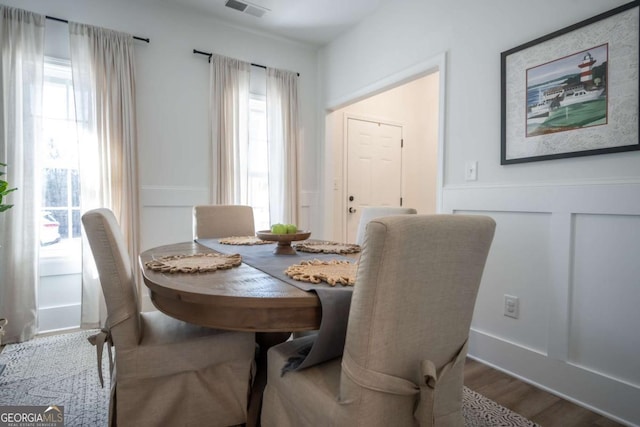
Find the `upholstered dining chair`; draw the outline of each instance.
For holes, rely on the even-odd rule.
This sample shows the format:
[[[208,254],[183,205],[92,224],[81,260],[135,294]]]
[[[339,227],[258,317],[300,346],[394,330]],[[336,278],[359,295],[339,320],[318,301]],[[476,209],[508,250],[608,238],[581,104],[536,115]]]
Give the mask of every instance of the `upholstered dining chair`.
[[[115,360],[110,403],[110,425],[129,426],[149,426],[170,425],[174,426],[201,425],[229,426],[245,423],[247,418],[247,399],[251,384],[255,349],[254,334],[210,329],[183,322],[158,312],[138,312],[138,293],[132,267],[121,230],[113,213],[107,209],[96,209],[83,214],[82,220],[95,261],[106,303],[108,316],[104,330],[92,339],[100,351],[104,342],[115,347]]]
[[[408,214],[418,214],[415,208],[411,208],[380,206],[367,206],[362,208],[361,216],[358,225],[356,236],[356,244],[362,246],[364,242],[366,226],[372,219],[386,216]]]
[[[193,239],[211,239],[236,236],[255,236],[255,228],[253,207],[244,205],[195,205],[193,209]],[[262,392],[266,379],[266,349],[270,347],[275,343],[280,343],[288,339],[291,334],[290,332],[256,332],[255,337],[257,346],[256,357],[256,375],[250,400],[250,416],[259,419],[259,410],[261,403]]]
[[[302,370],[282,373],[282,369],[289,357],[297,355],[298,341],[307,339],[292,340],[274,347],[268,352],[268,379],[263,401],[262,423],[263,427],[310,426],[413,426],[417,425],[463,426],[461,407],[464,362],[471,319],[478,289],[495,228],[495,221],[483,216],[441,215],[404,215],[375,219],[368,224],[366,241],[361,255],[349,313],[346,339],[343,356]]]
[[[236,236],[255,236],[255,228],[253,210],[252,206],[238,205],[197,205],[193,207],[193,236],[194,240],[200,238],[216,238]]]

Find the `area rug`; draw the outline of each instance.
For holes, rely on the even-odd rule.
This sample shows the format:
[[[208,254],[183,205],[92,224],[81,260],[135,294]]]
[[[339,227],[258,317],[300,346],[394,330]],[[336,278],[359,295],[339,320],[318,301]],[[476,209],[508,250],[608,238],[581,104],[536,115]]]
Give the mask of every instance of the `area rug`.
[[[7,345],[0,355],[0,364],[5,364],[6,368],[0,376],[0,406],[47,405],[64,406],[65,426],[107,427],[108,421],[108,405],[110,385],[107,352],[103,356],[103,376],[105,380],[104,388],[100,387],[97,370],[95,348],[88,343],[87,337],[97,332],[93,330],[82,331],[38,338],[24,343]],[[489,427],[502,426],[506,427],[537,426],[534,423],[487,398],[465,387],[463,395],[463,412],[466,427]]]
[[[65,426],[87,426],[96,427],[108,425],[108,407],[110,387],[107,353],[105,348],[103,366],[104,388],[101,388],[98,376],[96,353],[95,348],[87,341],[87,337],[96,333],[95,329],[38,338],[23,343],[7,345],[0,355],[0,363],[7,365],[0,377],[0,406],[58,405],[64,407]]]

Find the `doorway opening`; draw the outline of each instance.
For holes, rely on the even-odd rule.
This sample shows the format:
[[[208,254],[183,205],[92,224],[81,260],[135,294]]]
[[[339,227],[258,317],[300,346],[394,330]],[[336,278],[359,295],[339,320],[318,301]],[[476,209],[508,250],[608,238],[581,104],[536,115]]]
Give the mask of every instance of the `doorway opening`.
[[[390,186],[397,186],[393,174],[400,169],[400,199],[395,203],[374,200],[374,205],[402,206],[415,209],[422,214],[433,214],[441,211],[441,192],[444,170],[444,142],[443,137],[444,117],[444,54],[437,58],[424,64],[424,68],[410,76],[403,75],[393,76],[378,85],[362,91],[327,112],[325,124],[325,229],[324,234],[327,239],[352,243],[353,235],[349,230],[357,213],[357,208],[354,204],[355,194],[349,194],[354,175],[366,182],[358,184],[383,193],[392,193]],[[392,124],[401,127],[402,148],[399,167],[377,168],[371,178],[357,167],[354,172],[354,154],[349,142],[349,123],[358,120],[363,122]]]
[[[352,243],[356,241],[356,235],[363,208],[370,206],[401,207],[403,203],[402,169],[403,133],[403,125],[387,122],[379,122],[360,118],[345,113],[345,133],[344,138],[346,158],[345,163],[346,167],[344,184],[347,196],[346,235],[343,241]]]

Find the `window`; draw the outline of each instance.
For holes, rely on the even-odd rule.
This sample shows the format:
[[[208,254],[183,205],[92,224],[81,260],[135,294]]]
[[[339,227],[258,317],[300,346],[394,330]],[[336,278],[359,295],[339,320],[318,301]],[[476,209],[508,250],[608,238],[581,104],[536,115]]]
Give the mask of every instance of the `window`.
[[[38,165],[40,172],[41,200],[40,233],[40,278],[38,286],[38,328],[40,333],[79,327],[80,323],[82,288],[82,263],[80,205],[79,151],[75,119],[74,98],[70,62],[66,61],[45,57],[43,95],[42,137],[40,141]]]
[[[260,95],[251,94],[250,99],[249,149],[247,151],[247,203],[253,207],[255,224],[256,230],[265,230],[270,228],[269,207],[269,178],[268,174],[269,162],[267,133],[266,98]]]
[[[43,118],[41,170],[42,205],[40,232],[41,256],[55,255],[61,252],[66,254],[76,245],[79,249],[81,232],[80,215],[80,189],[78,155],[78,142],[76,128],[71,69],[68,61],[47,58],[45,61],[43,95]]]

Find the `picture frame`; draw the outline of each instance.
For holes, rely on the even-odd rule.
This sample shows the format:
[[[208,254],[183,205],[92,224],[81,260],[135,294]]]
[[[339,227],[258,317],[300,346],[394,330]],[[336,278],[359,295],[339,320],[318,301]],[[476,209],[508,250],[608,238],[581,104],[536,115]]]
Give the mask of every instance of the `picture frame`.
[[[640,54],[640,0],[636,0],[501,53],[501,165],[640,150],[639,134],[640,88],[639,70]]]

